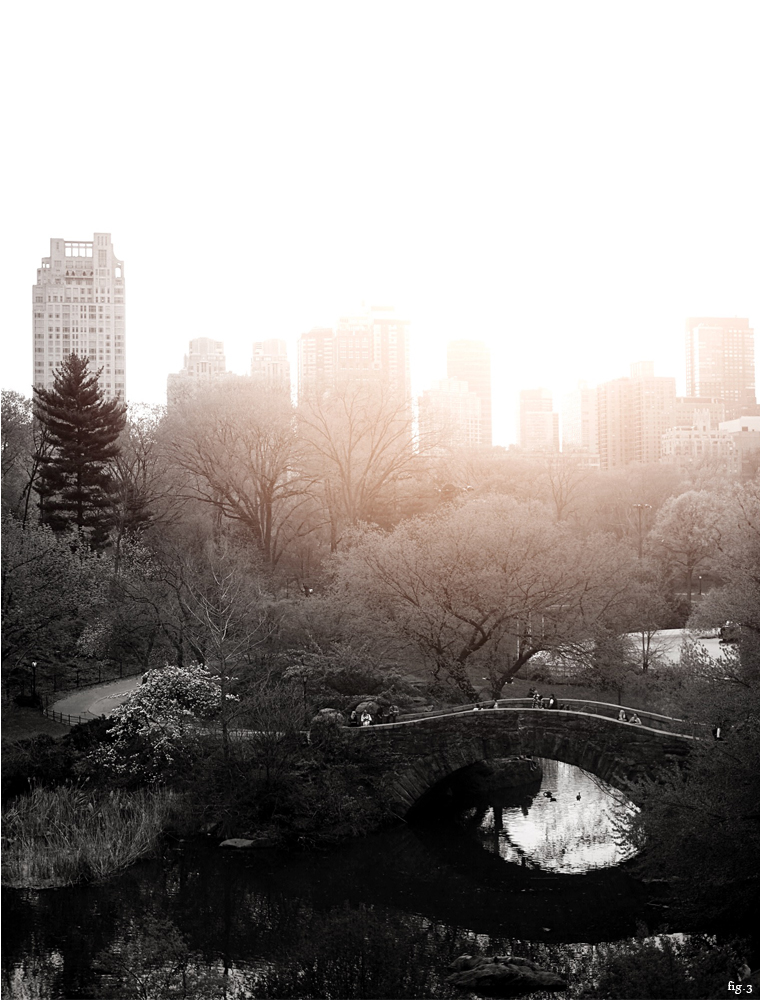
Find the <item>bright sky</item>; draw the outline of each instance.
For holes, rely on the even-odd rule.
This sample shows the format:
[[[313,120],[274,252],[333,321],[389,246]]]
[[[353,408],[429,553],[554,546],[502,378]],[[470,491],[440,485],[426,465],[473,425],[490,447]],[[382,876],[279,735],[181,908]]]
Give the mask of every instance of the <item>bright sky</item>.
[[[126,274],[128,395],[131,401],[165,402],[166,374],[179,369],[192,336],[224,340],[229,369],[246,373],[254,339],[286,337],[294,373],[296,337],[314,325],[328,325],[360,303],[392,304],[412,322],[415,390],[445,374],[445,342],[455,337],[486,339],[492,348],[496,443],[513,441],[516,391],[545,384],[559,394],[581,378],[595,382],[628,374],[629,361],[655,359],[657,373],[684,379],[683,322],[688,315],[748,316],[760,332],[758,3],[746,2],[503,0],[499,2],[272,0],[207,4],[136,0],[122,3],[40,1],[6,6],[0,52],[4,104],[2,287],[5,318],[2,386],[30,394],[32,362],[31,288],[51,237],[91,240],[95,231],[110,232]]]

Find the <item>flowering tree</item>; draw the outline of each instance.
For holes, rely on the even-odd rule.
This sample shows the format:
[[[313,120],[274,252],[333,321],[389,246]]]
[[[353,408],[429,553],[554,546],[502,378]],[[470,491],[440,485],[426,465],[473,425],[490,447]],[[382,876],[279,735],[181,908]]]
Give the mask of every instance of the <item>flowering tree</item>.
[[[196,663],[186,667],[168,666],[148,673],[143,683],[112,715],[113,724],[110,730],[110,742],[96,749],[91,758],[95,764],[120,777],[133,777],[155,781],[159,779],[180,762],[184,764],[200,751],[198,721],[213,721],[219,714],[223,703],[219,684],[205,666]],[[227,694],[225,698],[233,701],[237,696]]]

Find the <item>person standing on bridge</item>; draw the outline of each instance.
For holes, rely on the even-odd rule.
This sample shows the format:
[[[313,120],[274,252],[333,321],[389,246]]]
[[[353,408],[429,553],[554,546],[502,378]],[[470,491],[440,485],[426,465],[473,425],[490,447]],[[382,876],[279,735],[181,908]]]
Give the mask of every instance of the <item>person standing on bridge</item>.
[[[391,723],[396,723],[399,713],[399,708],[394,704],[392,704],[389,709],[389,717]]]
[[[372,717],[369,712],[365,710],[361,716],[361,726],[370,726],[372,723]]]
[[[556,709],[558,704],[557,700],[554,694],[552,693],[549,699],[548,705],[548,709]]]
[[[534,689],[532,697],[532,708],[537,709],[541,707],[541,697],[538,691]]]

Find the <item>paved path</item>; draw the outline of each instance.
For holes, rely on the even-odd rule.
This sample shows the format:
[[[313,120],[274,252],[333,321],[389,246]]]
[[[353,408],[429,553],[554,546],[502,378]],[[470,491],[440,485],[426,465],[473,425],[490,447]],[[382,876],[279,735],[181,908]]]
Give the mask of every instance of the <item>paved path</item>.
[[[78,716],[84,718],[94,718],[104,715],[109,716],[115,708],[123,702],[128,695],[141,684],[141,674],[111,682],[70,692],[64,697],[49,706],[50,710],[63,715]]]

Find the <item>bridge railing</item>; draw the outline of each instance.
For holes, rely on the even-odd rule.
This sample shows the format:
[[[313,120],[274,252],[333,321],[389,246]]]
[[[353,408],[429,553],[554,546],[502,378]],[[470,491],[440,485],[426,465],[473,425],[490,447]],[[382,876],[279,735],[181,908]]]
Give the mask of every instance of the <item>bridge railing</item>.
[[[675,718],[642,709],[585,699],[566,699],[559,704],[558,710],[601,716],[625,724],[631,724],[618,719],[621,708],[625,713],[628,720],[635,713],[640,719],[642,725],[655,730],[686,735],[703,735],[709,731],[709,725]],[[407,713],[399,716],[399,722],[408,722],[466,713],[482,710],[534,710],[533,701],[529,698],[510,698],[485,701],[425,712]],[[542,704],[539,710],[547,710],[548,699],[542,699]]]

